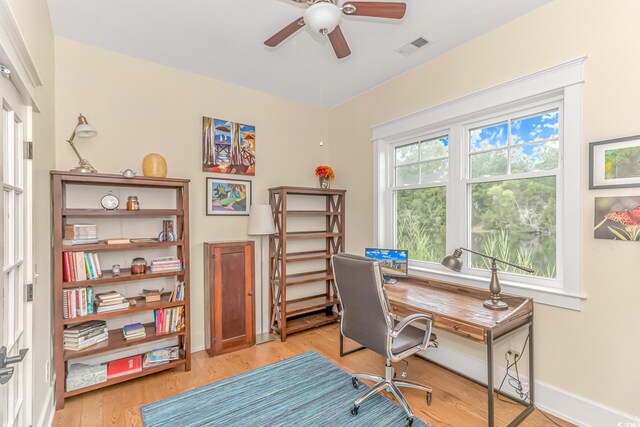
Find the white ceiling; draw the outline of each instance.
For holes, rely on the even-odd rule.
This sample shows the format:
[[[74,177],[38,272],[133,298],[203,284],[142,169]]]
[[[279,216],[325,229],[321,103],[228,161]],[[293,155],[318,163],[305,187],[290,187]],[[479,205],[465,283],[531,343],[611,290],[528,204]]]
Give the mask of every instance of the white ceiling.
[[[333,107],[441,54],[548,2],[550,0],[404,0],[408,4],[406,17],[401,21],[360,17],[345,17],[341,26],[353,54],[344,60],[337,60],[327,39],[313,34],[306,28],[276,48],[267,48],[262,42],[304,13],[305,6],[288,0],[48,0],[54,31],[57,35],[125,54],[278,95],[325,107]],[[432,43],[408,57],[395,52],[399,47],[419,37],[426,36]]]

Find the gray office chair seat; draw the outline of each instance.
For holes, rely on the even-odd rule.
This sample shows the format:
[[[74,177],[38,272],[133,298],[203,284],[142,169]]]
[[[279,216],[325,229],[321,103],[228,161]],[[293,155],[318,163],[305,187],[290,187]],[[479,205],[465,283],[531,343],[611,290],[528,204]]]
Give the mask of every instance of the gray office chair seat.
[[[352,374],[352,385],[358,389],[360,380],[373,381],[374,385],[370,387],[356,399],[351,409],[352,415],[357,415],[360,407],[368,398],[386,389],[390,391],[398,401],[407,415],[405,427],[411,427],[415,416],[399,388],[406,387],[425,391],[427,404],[431,404],[432,388],[401,378],[396,379],[392,362],[399,362],[421,350],[425,350],[430,346],[437,346],[431,333],[431,318],[425,314],[413,314],[399,321],[395,320],[390,311],[390,306],[384,291],[381,270],[378,262],[368,258],[345,254],[332,255],[332,263],[337,293],[340,302],[341,334],[385,357],[385,378],[370,374],[358,373]],[[425,331],[411,325],[417,322],[425,325]]]

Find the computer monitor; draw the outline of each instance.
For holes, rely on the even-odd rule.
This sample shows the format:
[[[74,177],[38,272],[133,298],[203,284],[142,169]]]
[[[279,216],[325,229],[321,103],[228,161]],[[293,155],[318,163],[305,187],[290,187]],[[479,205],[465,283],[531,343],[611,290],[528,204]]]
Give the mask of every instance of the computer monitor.
[[[365,256],[376,260],[380,263],[385,283],[395,283],[396,281],[393,277],[408,277],[408,250],[399,249],[398,249],[365,248]]]

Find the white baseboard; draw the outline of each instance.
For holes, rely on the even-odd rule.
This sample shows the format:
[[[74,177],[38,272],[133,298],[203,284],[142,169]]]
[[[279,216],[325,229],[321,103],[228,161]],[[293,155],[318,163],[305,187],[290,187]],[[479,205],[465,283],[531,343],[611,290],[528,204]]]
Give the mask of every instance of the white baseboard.
[[[53,423],[54,419],[55,411],[55,407],[54,388],[51,384],[47,392],[46,398],[37,423],[36,424],[37,427],[51,427]]]
[[[195,333],[192,333],[191,338],[191,349],[192,353],[205,350],[205,347],[204,332],[199,332]]]
[[[610,426],[615,427],[640,427],[640,417],[635,416],[556,387],[540,380],[535,380],[535,402],[537,407],[555,416],[579,426],[590,427]],[[421,357],[439,364],[485,384],[487,379],[487,369],[485,361],[451,349],[441,347],[420,353]],[[496,388],[505,374],[505,367],[497,367],[496,372]],[[513,390],[508,384],[503,387],[503,391],[510,395]],[[528,384],[528,378],[521,375],[523,384]],[[527,370],[524,366],[520,369]]]

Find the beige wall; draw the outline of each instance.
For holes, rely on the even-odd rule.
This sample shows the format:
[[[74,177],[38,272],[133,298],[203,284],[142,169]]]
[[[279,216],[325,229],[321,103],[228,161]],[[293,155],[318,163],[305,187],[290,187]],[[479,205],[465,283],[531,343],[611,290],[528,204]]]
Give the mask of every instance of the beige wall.
[[[30,352],[33,364],[33,425],[38,425],[44,415],[45,406],[50,389],[45,372],[45,366],[49,361],[52,365],[51,332],[51,295],[50,228],[50,185],[49,172],[54,166],[54,127],[55,123],[54,100],[54,40],[46,1],[38,0],[7,0],[15,18],[43,85],[32,90],[33,98],[40,112],[33,115],[33,129],[34,153],[33,170],[34,186],[33,199],[36,205],[33,211],[34,255],[34,262],[37,266],[39,277],[34,287],[33,318],[33,344]]]
[[[536,304],[537,377],[544,382],[638,416],[640,412],[640,366],[637,361],[640,348],[637,331],[638,306],[640,286],[636,267],[640,250],[637,244],[592,239],[594,196],[639,195],[638,189],[588,191],[587,147],[588,142],[640,134],[640,59],[638,54],[640,2],[633,0],[556,0],[551,3],[427,63],[331,111],[330,119],[331,163],[337,170],[337,184],[348,189],[347,250],[359,252],[372,242],[372,161],[371,126],[585,55],[589,56],[585,68],[582,151],[568,154],[582,158],[582,204],[574,208],[582,221],[582,291],[588,297],[580,312]],[[459,342],[446,342],[454,347],[463,348]]]
[[[142,158],[149,152],[158,152],[168,160],[168,177],[190,178],[192,310],[192,331],[195,346],[203,341],[203,242],[246,239],[247,217],[206,217],[205,212],[205,177],[215,175],[201,172],[201,124],[203,115],[256,125],[257,138],[257,164],[255,177],[227,176],[232,179],[251,179],[253,183],[253,203],[268,203],[268,187],[284,185],[314,186],[316,182],[314,175],[315,166],[328,160],[327,125],[328,111],[197,75],[107,51],[61,38],[56,38],[56,87],[57,91],[56,168],[64,171],[78,163],[66,141],[80,111],[98,131],[97,138],[75,140],[79,150],[102,173],[118,173],[127,167],[141,173]],[[94,203],[99,207],[99,196]],[[320,140],[326,143],[320,148]]]

